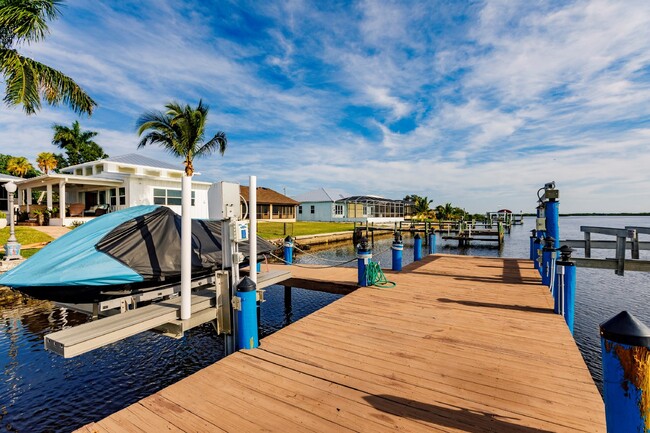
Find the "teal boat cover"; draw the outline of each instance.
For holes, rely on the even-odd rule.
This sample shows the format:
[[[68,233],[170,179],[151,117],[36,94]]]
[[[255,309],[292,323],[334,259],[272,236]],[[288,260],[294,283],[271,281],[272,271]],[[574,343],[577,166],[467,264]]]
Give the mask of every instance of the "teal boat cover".
[[[136,206],[117,212],[109,213],[89,221],[50,243],[24,263],[0,276],[0,284],[15,288],[34,286],[99,286],[125,284],[142,282],[144,277],[107,254],[96,250],[95,245],[105,236],[121,224],[137,217],[150,213],[159,206]]]

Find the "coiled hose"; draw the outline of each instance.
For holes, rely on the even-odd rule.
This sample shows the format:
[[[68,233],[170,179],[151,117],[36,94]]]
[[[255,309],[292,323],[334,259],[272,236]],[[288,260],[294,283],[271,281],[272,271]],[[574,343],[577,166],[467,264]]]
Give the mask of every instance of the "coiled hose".
[[[396,287],[396,283],[388,280],[382,270],[378,262],[374,262],[370,260],[366,267],[366,278],[368,286],[374,286],[380,288],[392,288]]]

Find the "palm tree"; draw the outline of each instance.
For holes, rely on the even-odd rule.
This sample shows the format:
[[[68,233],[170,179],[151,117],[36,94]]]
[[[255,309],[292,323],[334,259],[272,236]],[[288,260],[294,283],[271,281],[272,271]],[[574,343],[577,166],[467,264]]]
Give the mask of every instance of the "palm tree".
[[[57,167],[58,162],[56,157],[53,153],[49,152],[42,152],[37,155],[36,161],[38,166],[40,170],[46,174],[49,174],[49,172]]]
[[[143,114],[136,122],[137,132],[142,138],[138,145],[138,149],[147,145],[158,144],[175,156],[184,158],[185,174],[182,180],[181,250],[181,319],[185,320],[191,317],[191,263],[190,259],[191,249],[191,232],[190,201],[191,181],[194,171],[193,162],[194,158],[208,155],[217,150],[223,155],[227,146],[227,138],[225,133],[220,131],[208,141],[204,143],[205,131],[205,125],[209,108],[203,105],[201,99],[196,108],[186,105],[182,107],[178,102],[171,102],[165,105],[166,112],[151,111]]]
[[[428,199],[428,195],[427,197],[413,196],[414,198],[414,210],[417,215],[421,215],[423,214],[425,215],[429,212],[430,208],[430,204],[434,201]]]
[[[71,128],[63,125],[53,124],[54,135],[51,143],[64,150],[67,155],[67,165],[74,165],[107,157],[102,148],[91,139],[99,134],[93,131],[87,131],[81,130],[80,125],[78,121],[74,121]]]
[[[138,135],[143,136],[137,148],[141,148],[154,143],[161,146],[175,156],[184,158],[185,172],[189,178],[194,174],[193,159],[211,154],[217,151],[223,156],[227,146],[227,138],[225,132],[219,131],[208,141],[204,142],[205,128],[209,107],[203,104],[201,99],[195,109],[189,105],[182,106],[176,102],[171,102],[165,105],[166,112],[153,111],[145,113],[136,121]]]
[[[61,0],[0,0],[0,69],[6,84],[4,101],[9,105],[22,105],[26,114],[33,114],[41,108],[41,97],[50,105],[67,104],[76,112],[91,115],[96,103],[84,90],[70,78],[61,72],[37,61],[21,55],[15,48],[18,45],[28,44],[42,40],[48,32],[47,22],[56,18],[59,14],[58,6]]]
[[[438,220],[450,220],[454,218],[455,214],[455,210],[454,205],[453,207],[451,203],[447,203],[444,205],[438,205],[436,208],[436,216]]]
[[[12,157],[7,163],[7,170],[11,174],[16,176],[21,177],[25,176],[30,170],[33,170],[33,167],[26,157]]]

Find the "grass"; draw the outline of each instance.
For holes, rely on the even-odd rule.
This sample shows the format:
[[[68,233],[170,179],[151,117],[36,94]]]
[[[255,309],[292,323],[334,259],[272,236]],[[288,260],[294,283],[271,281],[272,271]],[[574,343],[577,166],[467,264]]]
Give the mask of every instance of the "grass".
[[[44,233],[29,227],[15,227],[15,234],[18,242],[22,245],[27,245],[37,243],[53,241],[52,237]],[[4,246],[9,238],[10,228],[8,227],[0,230],[0,245]],[[28,249],[26,250],[22,249],[20,254],[26,258],[31,256],[36,253],[39,249]],[[4,257],[4,253],[0,253],[0,259]]]
[[[258,222],[258,235],[266,239],[276,239],[286,237],[287,235],[296,236],[338,232],[347,231],[352,231],[354,228],[354,223],[319,222],[312,222],[302,221],[300,222],[286,223],[286,233],[284,229],[285,223],[275,222]]]

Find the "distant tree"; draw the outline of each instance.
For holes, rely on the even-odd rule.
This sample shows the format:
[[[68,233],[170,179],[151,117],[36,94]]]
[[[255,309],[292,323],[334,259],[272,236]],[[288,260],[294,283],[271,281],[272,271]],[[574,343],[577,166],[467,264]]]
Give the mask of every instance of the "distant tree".
[[[204,142],[205,128],[209,107],[202,104],[201,99],[195,109],[189,105],[182,106],[176,102],[171,102],[165,105],[166,112],[153,111],[145,113],[136,121],[138,135],[142,137],[137,148],[155,144],[161,146],[175,156],[184,158],[185,171],[186,175],[191,177],[194,173],[193,158],[206,156],[217,151],[223,156],[227,146],[227,138],[225,132],[219,131],[209,140]]]
[[[427,215],[430,209],[430,205],[433,201],[434,200],[429,200],[428,197],[424,197],[414,196],[415,197],[414,202],[414,210],[417,215]]]
[[[437,220],[452,220],[457,216],[456,212],[456,208],[450,203],[446,203],[445,205],[438,205],[435,210]]]
[[[93,131],[82,131],[78,121],[73,121],[72,127],[56,124],[53,125],[54,135],[52,140],[52,144],[65,151],[67,156],[65,166],[75,165],[108,157],[100,146],[91,139],[99,134]]]
[[[0,173],[6,174],[10,174],[8,170],[7,169],[7,164],[10,159],[14,157],[13,156],[5,154],[0,154]]]
[[[57,167],[58,161],[54,153],[48,152],[42,152],[37,155],[36,162],[39,168],[43,173],[48,174]]]
[[[26,157],[13,157],[7,161],[7,169],[9,174],[20,177],[25,177],[30,171],[34,171],[33,167]]]
[[[5,103],[11,106],[22,105],[26,114],[32,114],[41,109],[41,97],[50,105],[66,104],[76,112],[91,115],[96,103],[72,79],[55,69],[18,53],[15,46],[28,44],[42,40],[48,32],[48,22],[56,18],[59,14],[58,6],[61,0],[0,0],[0,70],[5,80]]]
[[[56,158],[57,164],[55,170],[54,168],[54,172],[59,173],[60,169],[64,168],[68,166],[68,164],[67,160],[63,154],[59,153],[55,153],[54,156]]]

